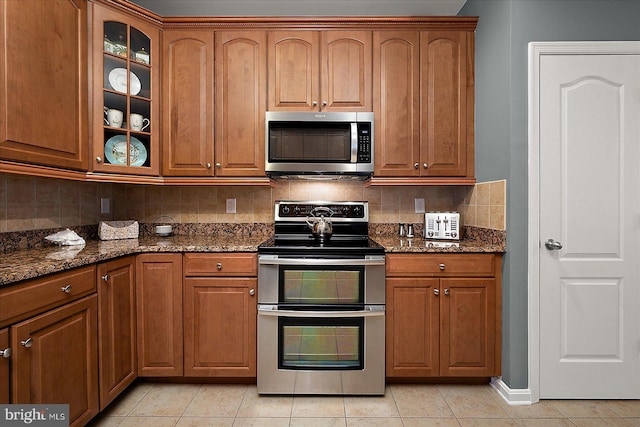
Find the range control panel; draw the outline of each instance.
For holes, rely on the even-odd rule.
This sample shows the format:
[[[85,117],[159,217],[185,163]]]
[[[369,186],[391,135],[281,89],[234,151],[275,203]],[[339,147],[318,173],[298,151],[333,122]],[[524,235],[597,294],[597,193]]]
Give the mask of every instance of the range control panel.
[[[294,221],[299,220],[303,221],[310,216],[321,216],[330,217],[332,221],[349,220],[368,221],[368,202],[333,202],[311,201],[277,201],[275,207],[275,221]]]

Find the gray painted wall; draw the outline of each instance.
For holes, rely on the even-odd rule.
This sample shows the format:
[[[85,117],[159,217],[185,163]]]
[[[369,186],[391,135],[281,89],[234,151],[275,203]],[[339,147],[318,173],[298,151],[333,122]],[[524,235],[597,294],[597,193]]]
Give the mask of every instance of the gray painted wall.
[[[528,170],[527,142],[528,134],[527,84],[528,74],[528,43],[532,41],[625,40],[640,40],[640,0],[468,0],[459,15],[480,16],[476,34],[476,174],[479,181],[507,178],[507,228],[508,244],[504,267],[503,312],[503,380],[513,389],[527,388],[527,362],[528,358],[527,339],[527,232],[528,210],[527,202]]]

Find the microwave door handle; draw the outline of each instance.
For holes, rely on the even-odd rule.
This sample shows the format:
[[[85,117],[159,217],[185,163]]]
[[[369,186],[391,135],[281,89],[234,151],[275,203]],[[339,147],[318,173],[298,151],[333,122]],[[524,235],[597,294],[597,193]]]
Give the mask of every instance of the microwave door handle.
[[[385,310],[384,306],[366,306],[364,311],[314,311],[282,310],[277,309],[277,306],[269,305],[258,306],[258,315],[273,316],[277,317],[281,316],[301,318],[333,318],[376,317],[385,316]]]
[[[351,122],[351,163],[353,164],[357,163],[358,141],[358,129],[357,122]]]

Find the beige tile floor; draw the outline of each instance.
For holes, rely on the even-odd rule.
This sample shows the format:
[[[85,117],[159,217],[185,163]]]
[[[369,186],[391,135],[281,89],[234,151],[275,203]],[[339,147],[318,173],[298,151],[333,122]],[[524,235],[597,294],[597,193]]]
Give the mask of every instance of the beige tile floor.
[[[286,426],[297,427],[423,427],[509,427],[513,426],[532,427],[597,427],[640,426],[640,401],[590,400],[546,400],[532,406],[508,406],[491,386],[433,385],[388,385],[384,396],[375,397],[285,396],[259,396],[255,385],[197,385],[136,383],[91,423],[91,426],[152,427],[231,427],[282,427]]]

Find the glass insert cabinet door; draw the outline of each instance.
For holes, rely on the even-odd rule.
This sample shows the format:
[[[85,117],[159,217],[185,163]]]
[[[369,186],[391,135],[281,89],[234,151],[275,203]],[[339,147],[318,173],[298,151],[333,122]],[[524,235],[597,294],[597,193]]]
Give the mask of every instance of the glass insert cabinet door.
[[[94,78],[97,87],[94,105],[94,169],[109,172],[124,172],[128,173],[156,175],[159,173],[157,142],[158,99],[158,57],[156,45],[159,41],[159,31],[148,23],[126,20],[115,11],[99,5],[94,5],[94,47],[96,64]]]

